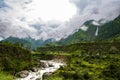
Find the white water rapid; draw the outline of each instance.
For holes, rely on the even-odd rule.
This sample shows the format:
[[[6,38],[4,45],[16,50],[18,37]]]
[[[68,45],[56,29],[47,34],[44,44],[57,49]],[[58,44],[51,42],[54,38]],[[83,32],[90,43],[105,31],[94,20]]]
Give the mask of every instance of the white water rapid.
[[[30,71],[28,76],[24,78],[19,78],[16,80],[35,80],[39,78],[41,80],[42,80],[42,78],[45,72],[46,73],[52,73],[59,69],[61,67],[59,66],[64,66],[66,64],[63,63],[50,60],[51,61],[42,60],[39,62],[44,63],[45,63],[46,67],[38,70],[39,71],[35,72]],[[52,65],[50,68],[49,65]]]

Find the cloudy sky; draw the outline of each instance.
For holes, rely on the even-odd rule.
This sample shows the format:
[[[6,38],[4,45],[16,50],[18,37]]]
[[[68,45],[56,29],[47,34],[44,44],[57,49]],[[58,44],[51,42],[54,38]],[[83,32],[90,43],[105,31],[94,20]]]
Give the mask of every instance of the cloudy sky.
[[[0,0],[0,41],[2,38],[6,38],[10,36],[22,38],[29,36],[36,39],[41,39],[41,38],[45,40],[46,39],[53,38],[57,40],[64,38],[72,34],[79,29],[83,24],[85,22],[92,19],[98,21],[102,19],[106,21],[110,21],[114,19],[119,15],[120,15],[120,0]]]

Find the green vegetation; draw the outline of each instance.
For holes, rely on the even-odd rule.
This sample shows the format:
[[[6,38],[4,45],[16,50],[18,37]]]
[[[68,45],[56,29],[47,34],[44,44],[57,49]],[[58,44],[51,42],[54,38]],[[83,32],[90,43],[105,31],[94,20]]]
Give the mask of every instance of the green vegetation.
[[[10,37],[6,38],[7,39],[0,41],[3,43],[10,43],[21,46],[22,47],[24,47],[30,49],[31,47],[31,43],[28,41],[24,39],[20,39],[15,37]]]
[[[67,44],[71,44],[80,42],[93,41],[94,41],[96,36],[95,35],[95,34],[97,27],[92,24],[92,21],[94,20],[91,20],[84,23],[84,25],[89,28],[88,29],[87,31],[84,31],[80,29],[78,31],[71,35],[66,38],[59,41],[57,42],[60,44],[64,44],[62,45]]]
[[[98,41],[99,40],[109,39],[112,38],[117,35],[120,35],[120,16],[119,16],[114,20],[109,22],[103,25],[99,28],[99,35],[97,37]]]
[[[79,43],[66,46],[42,47],[38,48],[39,53],[40,51],[39,55],[46,55],[43,57],[47,57],[47,59],[55,58],[59,58],[58,57],[59,56],[63,56],[59,59],[64,59],[65,62],[66,60],[67,65],[66,67],[62,67],[55,73],[50,77],[45,79],[46,80],[119,80],[120,78],[120,43],[115,42],[111,43],[99,43],[95,42],[97,43]],[[51,55],[52,57],[49,56]],[[56,57],[54,56],[58,56]]]
[[[5,71],[9,73],[14,75],[16,72],[26,69],[29,69],[32,65],[33,64],[32,57],[30,51],[22,48],[18,46],[8,43],[4,44],[6,43],[0,43],[0,69],[1,71]]]
[[[39,47],[36,52],[34,52],[30,53],[30,51],[20,47],[21,46],[11,44],[9,43],[0,43],[0,80],[12,80],[15,78],[11,75],[13,75],[17,72],[22,70],[31,68],[33,65],[33,58],[35,61],[44,60],[49,60],[54,59],[60,61],[66,62],[67,66],[63,67],[62,66],[59,70],[49,77],[47,77],[43,80],[120,80],[120,43],[118,42],[107,42],[109,43],[101,42],[92,42],[90,43],[79,43],[63,46],[53,46]],[[36,64],[34,63],[34,65],[38,65]],[[5,77],[6,76],[8,77]]]
[[[95,31],[96,33],[97,26],[96,26],[91,23],[95,20],[92,20],[88,21],[83,24],[84,25],[89,28],[88,29],[87,31],[84,31],[80,29],[78,31],[64,39],[62,39],[56,43],[60,44],[64,44],[62,45],[68,44],[66,45],[71,44],[72,44],[80,42],[87,42],[102,41],[107,40],[108,41],[110,39],[114,38],[116,36],[120,35],[120,16],[117,17],[117,18],[112,21],[109,22],[101,25],[99,26],[98,35],[99,36],[95,36]]]
[[[7,73],[0,71],[0,80],[14,80],[14,77],[11,75]]]

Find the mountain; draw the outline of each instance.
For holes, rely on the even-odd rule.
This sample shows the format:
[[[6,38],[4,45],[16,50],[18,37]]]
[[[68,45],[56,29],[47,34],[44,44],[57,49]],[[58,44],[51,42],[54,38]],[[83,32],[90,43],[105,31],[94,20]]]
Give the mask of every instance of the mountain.
[[[8,42],[19,45],[23,47],[28,48],[32,50],[33,50],[40,46],[44,46],[54,41],[54,39],[42,40],[43,39],[36,40],[30,37],[26,38],[21,38],[13,37],[9,37],[5,39],[0,42]]]
[[[116,39],[117,39],[118,42],[118,38],[117,38],[115,38],[115,37],[120,35],[120,16],[117,17],[117,18],[112,21],[108,22],[104,24],[101,22],[104,20],[101,20],[97,22],[93,20],[90,20],[84,23],[78,31],[64,39],[61,39],[61,40],[57,42],[53,39],[44,40],[42,39],[36,40],[30,37],[26,38],[21,38],[9,37],[6,39],[2,40],[2,42],[10,42],[16,44],[18,43],[19,44],[24,47],[26,47],[33,50],[34,49],[35,49],[40,46],[47,46],[45,45],[49,46],[60,45],[65,45],[77,43],[82,42],[87,42],[102,41],[106,40],[107,41],[116,41]]]
[[[120,35],[120,16],[117,17],[117,18],[112,21],[109,22],[101,26],[100,26],[99,31],[98,35],[99,34],[96,39],[99,40],[108,39],[113,38],[117,35]]]
[[[107,40],[115,37],[115,36],[120,34],[120,16],[117,17],[117,18],[112,21],[105,23],[106,24],[101,23],[102,21],[97,22],[93,20],[90,20],[84,23],[83,25],[78,31],[64,39],[62,39],[57,43],[60,44],[72,44],[82,42],[91,42],[96,41]]]
[[[92,24],[91,24],[93,20],[91,20],[86,22],[85,22],[81,28],[81,29],[78,30],[78,32],[76,32],[73,34],[69,36],[65,39],[61,39],[59,43],[62,44],[70,44],[79,42],[84,41],[89,41],[94,40],[95,36],[94,37],[95,33],[96,30],[98,28]]]

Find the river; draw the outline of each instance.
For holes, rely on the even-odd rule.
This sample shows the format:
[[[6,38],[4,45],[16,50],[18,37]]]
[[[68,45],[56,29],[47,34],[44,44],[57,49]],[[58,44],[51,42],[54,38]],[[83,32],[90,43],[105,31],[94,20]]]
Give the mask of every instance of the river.
[[[64,63],[51,60],[47,61],[45,60],[41,60],[40,62],[45,64],[47,66],[44,68],[39,68],[37,72],[34,72],[30,71],[28,76],[24,78],[19,78],[16,80],[35,80],[39,78],[41,80],[42,80],[44,74],[47,73],[52,73],[59,69],[61,67],[59,66],[64,66],[65,64]],[[51,66],[48,65],[53,65]]]

